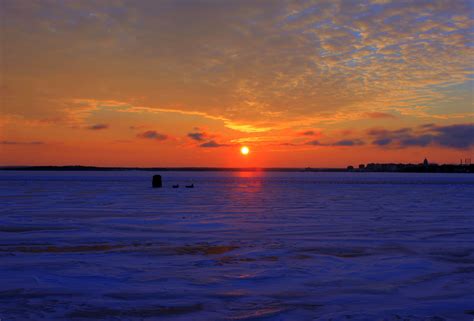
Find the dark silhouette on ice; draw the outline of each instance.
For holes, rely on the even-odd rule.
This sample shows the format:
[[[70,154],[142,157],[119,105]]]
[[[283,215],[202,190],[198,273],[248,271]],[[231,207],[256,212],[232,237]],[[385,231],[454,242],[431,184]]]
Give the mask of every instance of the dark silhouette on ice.
[[[162,179],[161,175],[154,175],[152,180],[152,184],[153,188],[161,188],[162,186]]]
[[[190,184],[192,185],[187,185],[184,187],[189,188],[194,188],[194,184]]]

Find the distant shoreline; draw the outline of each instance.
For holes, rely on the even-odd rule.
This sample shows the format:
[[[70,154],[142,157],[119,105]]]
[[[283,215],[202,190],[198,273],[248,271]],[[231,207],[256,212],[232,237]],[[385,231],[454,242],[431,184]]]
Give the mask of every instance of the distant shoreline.
[[[431,164],[427,166],[420,164],[368,164],[367,166],[356,168],[349,166],[346,168],[253,168],[242,168],[204,167],[110,167],[88,166],[75,165],[61,166],[0,166],[0,171],[144,171],[167,172],[171,171],[190,172],[285,172],[380,172],[420,173],[474,173],[474,165],[462,165],[442,164],[444,165]]]
[[[347,168],[237,168],[215,167],[110,167],[88,166],[83,166],[77,165],[79,166],[0,166],[0,170],[15,171],[180,171],[187,172],[191,171],[206,172],[244,172],[242,171],[253,172],[263,171],[270,172],[342,172],[346,172]]]

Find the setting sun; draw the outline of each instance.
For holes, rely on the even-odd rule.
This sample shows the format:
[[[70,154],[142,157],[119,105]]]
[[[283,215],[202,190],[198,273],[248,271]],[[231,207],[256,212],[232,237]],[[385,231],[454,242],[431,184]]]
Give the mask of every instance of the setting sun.
[[[250,150],[249,149],[247,146],[242,146],[244,147],[241,147],[240,151],[242,155],[248,155]]]

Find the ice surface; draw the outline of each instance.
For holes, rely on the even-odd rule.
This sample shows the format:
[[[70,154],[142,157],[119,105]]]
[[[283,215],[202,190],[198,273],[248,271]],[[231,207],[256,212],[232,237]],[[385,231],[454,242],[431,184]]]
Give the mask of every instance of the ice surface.
[[[300,320],[474,320],[474,175],[454,174],[344,173],[287,173],[101,172],[0,172],[0,320],[11,320]],[[152,174],[163,174],[164,189],[151,189]],[[173,184],[184,185],[194,183],[195,189],[172,189]]]

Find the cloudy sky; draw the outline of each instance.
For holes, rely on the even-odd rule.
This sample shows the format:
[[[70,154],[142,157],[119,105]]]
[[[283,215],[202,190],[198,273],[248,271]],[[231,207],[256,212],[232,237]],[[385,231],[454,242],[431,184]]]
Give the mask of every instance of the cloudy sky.
[[[454,163],[474,153],[473,51],[474,7],[471,1],[393,1],[387,0],[357,1],[213,0],[67,1],[1,0],[0,165],[72,164],[115,166],[335,166],[372,162],[419,162],[426,156],[432,161]],[[241,156],[237,150],[247,144],[251,150],[250,156]]]

